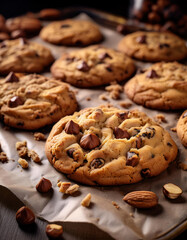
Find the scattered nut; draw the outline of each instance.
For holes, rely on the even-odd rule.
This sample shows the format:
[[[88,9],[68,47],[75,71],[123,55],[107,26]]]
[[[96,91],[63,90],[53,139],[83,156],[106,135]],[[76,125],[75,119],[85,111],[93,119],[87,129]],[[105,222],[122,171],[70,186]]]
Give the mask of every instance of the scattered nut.
[[[117,209],[119,209],[120,208],[118,204],[114,201],[112,201],[113,206]]]
[[[40,158],[37,153],[33,150],[28,150],[28,157],[30,157],[34,162],[39,163],[41,162]]]
[[[45,135],[44,134],[39,132],[35,132],[34,135],[34,140],[39,141],[45,141],[46,139]]]
[[[164,185],[163,188],[163,192],[166,197],[170,199],[175,199],[179,197],[182,193],[183,192],[181,188],[176,185],[171,183],[168,183]]]
[[[8,158],[5,152],[0,152],[0,162],[4,163],[7,162],[8,162]]]
[[[46,227],[46,232],[47,236],[54,239],[54,238],[58,238],[62,235],[63,231],[63,227],[61,225],[53,224],[48,224]]]
[[[75,184],[73,185],[68,187],[68,188],[65,192],[65,194],[70,194],[70,195],[78,191],[79,189],[79,185]]]
[[[81,205],[85,207],[89,207],[91,200],[91,195],[92,194],[88,193],[85,198],[81,201]]]
[[[18,161],[18,162],[21,166],[23,169],[27,169],[29,166],[28,162],[24,159],[23,158],[19,158]]]
[[[59,187],[59,192],[66,193],[66,190],[70,187],[71,183],[69,182],[60,182],[56,185]]]
[[[16,219],[19,224],[23,225],[27,225],[31,224],[35,222],[35,216],[32,210],[25,206],[22,207],[17,211],[16,215]]]
[[[158,199],[157,195],[153,192],[149,191],[133,191],[124,196],[123,200],[130,205],[137,208],[150,208],[156,206],[158,203]]]
[[[108,99],[105,93],[103,95],[102,93],[99,97],[99,99],[103,100],[104,101],[108,101]]]
[[[173,132],[176,132],[176,130],[177,132],[176,127],[174,127],[172,128],[169,129]]]
[[[41,193],[45,193],[49,192],[52,187],[52,185],[51,181],[43,177],[36,186],[36,190]]]

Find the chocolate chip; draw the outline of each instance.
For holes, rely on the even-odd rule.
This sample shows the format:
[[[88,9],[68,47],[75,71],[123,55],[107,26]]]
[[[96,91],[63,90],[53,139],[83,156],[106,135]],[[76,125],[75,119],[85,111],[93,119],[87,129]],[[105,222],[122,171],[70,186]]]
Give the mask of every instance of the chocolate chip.
[[[66,123],[64,130],[67,134],[75,134],[75,135],[79,134],[80,130],[80,128],[78,124],[71,120],[70,121]]]
[[[136,166],[139,162],[139,158],[137,154],[133,152],[127,152],[127,154],[126,159],[127,157],[126,165],[128,166],[132,166],[132,167]]]
[[[151,158],[154,158],[155,156],[155,154],[151,154]]]
[[[23,100],[18,96],[15,96],[11,98],[8,103],[8,107],[13,108],[23,104]]]
[[[146,169],[142,169],[140,173],[140,174],[142,178],[146,178],[150,176],[150,169],[148,168],[144,168]]]
[[[187,117],[187,112],[185,112],[182,117],[183,118]]]
[[[59,27],[62,28],[68,28],[72,26],[69,24],[63,24]]]
[[[151,69],[153,70],[148,71],[146,77],[149,78],[158,78],[159,77],[155,70]]]
[[[23,30],[19,29],[17,30],[13,30],[15,31],[11,32],[11,38],[14,39],[21,38],[25,38],[26,36],[26,34]]]
[[[97,158],[93,160],[92,160],[90,164],[90,168],[93,169],[101,168],[105,163],[105,160],[101,158]]]
[[[108,58],[112,59],[112,58],[108,53],[104,52],[105,53],[100,53],[98,57],[100,60],[105,60],[103,59]]]
[[[95,148],[100,145],[100,141],[98,137],[95,134],[91,133],[92,134],[87,134],[82,137],[80,141],[80,145],[83,149],[90,150]]]
[[[20,46],[25,46],[23,45],[28,44],[28,41],[24,38],[20,38]]]
[[[139,135],[139,137],[137,137],[136,142],[136,148],[138,149],[142,147],[142,139]]]
[[[78,64],[76,68],[81,71],[86,72],[90,70],[90,68],[85,61],[82,61],[82,62]]]
[[[5,48],[6,47],[6,43],[4,41],[0,44],[0,48]]]
[[[159,46],[160,49],[165,48],[169,48],[171,46],[169,44],[165,43],[161,43]]]
[[[112,70],[111,66],[106,66],[105,68],[108,72],[112,72]]]
[[[145,128],[144,132],[145,131],[142,135],[142,137],[147,137],[149,139],[153,137],[154,137],[155,133],[155,129],[150,127],[149,127]]]
[[[71,148],[67,150],[67,153],[70,158],[73,158],[73,154],[75,151],[75,149],[73,148]]]
[[[15,72],[10,72],[5,79],[5,82],[19,82],[19,78],[13,73]]]
[[[129,112],[127,111],[128,112],[117,113],[118,117],[123,120],[128,119],[128,116]]]
[[[75,59],[75,57],[67,57],[65,60],[69,63],[73,62]]]
[[[123,139],[124,138],[129,139],[130,137],[130,135],[127,131],[117,127],[115,127],[114,132],[115,138],[118,139]]]
[[[168,159],[168,157],[167,157],[164,155],[163,155],[165,160],[167,161]]]
[[[169,142],[167,142],[167,145],[171,147],[172,147],[172,144]]]
[[[136,39],[137,44],[138,43],[142,43],[142,44],[146,43],[146,35],[141,35],[143,36],[138,36]]]

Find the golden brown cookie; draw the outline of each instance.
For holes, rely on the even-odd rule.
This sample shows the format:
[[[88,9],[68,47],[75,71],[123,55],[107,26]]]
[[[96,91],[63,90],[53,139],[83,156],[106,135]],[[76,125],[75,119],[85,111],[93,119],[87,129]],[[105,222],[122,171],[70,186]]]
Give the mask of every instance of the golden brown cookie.
[[[128,57],[124,54],[115,50],[100,46],[95,45],[78,50],[70,52],[65,54],[52,65],[51,70],[53,76],[71,84],[78,87],[91,87],[103,85],[108,84],[113,81],[119,82],[124,80],[128,78],[132,75],[135,70],[135,66],[133,61]]]
[[[136,103],[144,106],[149,108],[169,110],[170,109],[187,109],[187,66],[181,64],[176,62],[167,63],[161,62],[153,65],[146,70],[142,73],[136,75],[126,83],[125,88],[125,92],[128,97]]]
[[[20,39],[13,40],[9,40],[3,41],[0,45],[0,74],[6,74],[12,71],[17,72],[25,72],[29,73],[42,72],[54,59],[52,55],[50,50],[43,46],[35,42],[31,42],[22,38],[18,38]]]
[[[177,146],[170,136],[168,132],[152,120],[145,114],[136,110],[126,111],[115,108],[110,108],[101,106],[99,107],[85,109],[75,113],[71,116],[64,117],[55,125],[50,133],[46,143],[46,155],[50,162],[57,170],[66,174],[70,178],[79,182],[91,185],[99,184],[100,185],[114,185],[134,183],[139,181],[147,177],[156,176],[166,169],[171,162],[176,158],[177,152]]]
[[[77,108],[77,102],[74,93],[70,91],[68,85],[59,81],[45,77],[40,75],[32,74],[25,76],[21,76],[14,74],[12,71],[6,78],[0,80],[0,115],[2,119],[5,124],[16,128],[32,130],[37,129],[46,125],[51,124],[56,122],[62,117],[73,113]]]
[[[186,109],[180,117],[178,121],[176,129],[177,129],[177,134],[180,140],[185,147],[187,147],[187,111]]]
[[[55,44],[64,45],[87,45],[100,42],[103,38],[102,34],[99,29],[97,25],[93,23],[88,21],[80,20],[66,19],[68,20],[58,21],[51,23],[45,27],[44,27],[40,33],[40,37],[44,40],[51,43]]]
[[[187,54],[187,49],[185,41],[176,35],[171,33],[165,32],[166,33],[154,32],[145,32],[140,31],[129,34],[122,39],[119,43],[118,47],[121,51],[126,53],[129,56],[140,60],[147,61],[155,62],[160,61],[171,61],[180,60],[186,58]]]

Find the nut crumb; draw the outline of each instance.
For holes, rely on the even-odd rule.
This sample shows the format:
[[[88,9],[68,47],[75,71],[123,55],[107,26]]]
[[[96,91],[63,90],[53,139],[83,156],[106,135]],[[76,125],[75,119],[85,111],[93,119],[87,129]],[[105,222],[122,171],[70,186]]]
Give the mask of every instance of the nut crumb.
[[[41,162],[39,155],[33,150],[28,150],[28,157],[30,157],[33,161],[37,163]]]
[[[114,201],[112,201],[113,207],[114,205],[116,209],[119,209],[120,208],[118,204]]]
[[[103,100],[104,101],[108,101],[108,99],[105,93],[103,95],[102,93],[99,97],[99,99]]]
[[[127,101],[123,101],[119,103],[121,107],[126,108],[128,108],[132,106],[132,103]]]
[[[160,123],[159,124],[163,122],[163,123],[167,123],[167,121],[164,115],[162,114],[157,114],[154,118],[156,122]]]
[[[71,183],[69,182],[63,182],[59,181],[57,184],[57,185],[59,188],[59,192],[66,193],[66,190],[70,187]]]
[[[75,184],[70,186],[69,186],[65,192],[65,194],[70,194],[70,195],[78,191],[79,189],[79,185]]]
[[[0,162],[4,163],[8,162],[9,159],[8,158],[5,152],[1,151],[3,152],[0,152]]]
[[[81,205],[85,207],[89,207],[90,205],[91,199],[91,195],[92,194],[88,193],[85,198],[81,201]]]
[[[177,132],[176,127],[174,127],[172,128],[169,129],[173,132],[176,132],[176,130]]]
[[[40,132],[35,132],[34,135],[34,140],[39,141],[45,141],[46,139],[46,138],[44,134]]]
[[[20,159],[19,157],[18,162],[21,166],[23,169],[27,169],[29,165],[28,164],[28,163],[25,159],[21,158]]]

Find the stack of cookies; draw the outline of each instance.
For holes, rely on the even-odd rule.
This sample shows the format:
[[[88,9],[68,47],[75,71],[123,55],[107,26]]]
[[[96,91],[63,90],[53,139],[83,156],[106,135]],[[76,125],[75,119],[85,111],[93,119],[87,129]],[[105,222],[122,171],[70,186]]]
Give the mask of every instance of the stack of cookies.
[[[78,104],[75,94],[70,88],[88,88],[96,88],[113,83],[124,85],[124,94],[134,102],[148,108],[162,110],[178,110],[187,109],[187,66],[177,62],[187,57],[187,48],[184,40],[172,33],[144,32],[135,32],[124,37],[117,46],[110,48],[100,45],[95,45],[105,40],[101,30],[96,24],[89,21],[81,20],[67,19],[50,22],[40,31],[39,35],[44,44],[39,44],[34,41],[23,38],[8,39],[0,43],[0,73],[3,77],[0,81],[0,115],[3,123],[11,127],[28,130],[35,130],[50,124],[55,124],[52,129],[46,142],[46,155],[52,165],[59,171],[66,174],[73,180],[90,185],[114,185],[134,183],[147,177],[156,176],[168,167],[171,162],[175,160],[178,150],[177,146],[167,131],[144,113],[137,110],[123,110],[109,106],[96,106],[92,108],[83,109],[78,112]],[[187,146],[187,115],[184,111],[177,126],[177,133],[183,144]],[[53,20],[60,19],[60,12],[48,9],[37,14],[30,14],[28,18],[37,20],[42,19]],[[66,47],[66,50],[59,59],[55,59],[50,49],[44,46],[46,41],[52,50],[55,45],[59,47]],[[17,18],[9,20],[6,25],[15,30],[23,30],[23,22]],[[140,73],[135,74],[137,60],[144,62],[156,62],[147,69],[143,69]],[[52,77],[46,77],[43,73],[49,72],[49,65]],[[79,48],[70,51],[70,46]],[[16,25],[16,29],[12,26]]]

